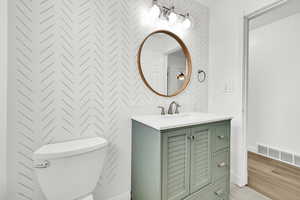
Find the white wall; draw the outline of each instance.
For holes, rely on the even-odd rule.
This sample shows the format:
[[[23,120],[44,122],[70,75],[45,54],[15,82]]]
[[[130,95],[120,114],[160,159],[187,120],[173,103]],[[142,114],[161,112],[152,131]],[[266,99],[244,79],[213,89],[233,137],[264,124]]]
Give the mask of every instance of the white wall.
[[[245,155],[242,151],[245,136],[243,135],[242,126],[242,75],[243,53],[243,17],[248,14],[269,4],[276,2],[275,0],[219,0],[212,3],[210,13],[210,45],[209,94],[209,111],[211,112],[228,113],[233,115],[234,119],[232,123],[232,158],[231,162],[232,170],[232,181],[240,185],[244,185],[247,181],[242,177],[245,177],[246,166],[241,162],[245,159]]]
[[[208,7],[212,6],[210,5],[216,0],[195,0],[197,1],[204,5]]]
[[[300,149],[299,119],[300,109],[299,105],[300,99],[300,81],[299,77],[300,71],[300,59],[299,55],[300,49],[300,14],[297,14],[271,23],[250,31],[249,66],[248,122],[247,139],[247,145],[250,150],[256,149],[257,143],[267,145],[285,151],[300,154]]]
[[[6,146],[7,141],[6,136],[7,132],[6,131],[6,109],[7,89],[6,91],[7,85],[7,58],[6,60],[7,54],[7,18],[7,1],[5,0],[1,0],[0,3],[0,199],[6,199],[6,170],[7,160],[6,153],[7,155]]]
[[[129,195],[131,174],[131,131],[130,116],[134,114],[159,113],[158,105],[167,105],[174,99],[182,105],[182,111],[207,111],[207,83],[201,84],[197,82],[196,73],[198,69],[207,70],[208,60],[208,36],[209,10],[194,0],[176,0],[175,4],[183,13],[189,11],[195,20],[193,29],[186,31],[170,29],[181,36],[190,50],[193,60],[193,76],[188,89],[175,98],[163,98],[155,95],[145,87],[137,71],[136,56],[139,45],[146,35],[155,30],[168,27],[157,26],[152,24],[142,23],[144,14],[148,12],[152,1],[144,0],[104,0],[32,1],[10,0],[9,5],[9,108],[8,124],[9,134],[8,151],[9,159],[9,200],[24,199],[43,200],[32,169],[32,152],[43,144],[85,137],[101,136],[107,138],[110,143],[108,154],[102,177],[95,192],[95,200],[108,199],[120,194]]]
[[[187,68],[186,67],[186,58],[183,52],[181,51],[169,54],[168,57],[168,80],[168,94],[171,94],[181,89],[184,82],[184,80],[179,80],[175,77],[180,73],[186,73]]]
[[[144,76],[146,80],[154,90],[162,94],[166,94],[166,87],[167,89],[166,80],[166,76],[165,57],[162,51],[160,53],[159,49],[154,50],[154,49],[146,49],[147,46],[145,46],[145,50],[143,50],[141,58],[141,63]]]

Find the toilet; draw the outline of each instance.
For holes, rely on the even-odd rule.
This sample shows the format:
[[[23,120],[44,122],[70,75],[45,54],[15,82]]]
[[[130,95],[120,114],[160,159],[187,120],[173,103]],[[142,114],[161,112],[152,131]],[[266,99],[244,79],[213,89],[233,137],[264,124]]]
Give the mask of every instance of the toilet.
[[[102,171],[108,143],[105,139],[98,137],[85,139],[45,145],[34,152],[34,167],[38,182],[47,200],[93,200],[93,196],[92,193],[96,186]]]

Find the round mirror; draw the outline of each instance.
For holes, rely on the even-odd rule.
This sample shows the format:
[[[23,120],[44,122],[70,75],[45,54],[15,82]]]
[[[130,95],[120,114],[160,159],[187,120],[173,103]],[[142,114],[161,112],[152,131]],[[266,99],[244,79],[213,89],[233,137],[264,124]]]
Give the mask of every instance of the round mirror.
[[[152,33],[145,38],[140,47],[138,53],[138,69],[142,79],[148,88],[155,93],[160,96],[169,97],[175,96],[182,92],[188,85],[190,80],[191,74],[192,69],[191,58],[190,54],[185,44],[178,36],[171,32],[167,31],[161,30]]]

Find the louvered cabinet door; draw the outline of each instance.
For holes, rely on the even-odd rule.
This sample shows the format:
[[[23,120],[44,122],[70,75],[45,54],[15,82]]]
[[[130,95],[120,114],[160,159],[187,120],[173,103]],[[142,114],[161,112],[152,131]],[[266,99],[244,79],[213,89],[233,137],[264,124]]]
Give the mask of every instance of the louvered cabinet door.
[[[191,193],[195,192],[207,185],[211,183],[212,178],[211,171],[211,162],[212,158],[211,149],[211,135],[209,126],[202,126],[198,127],[192,128],[191,137],[191,186]]]
[[[162,194],[162,200],[181,200],[189,194],[189,186],[190,164],[190,139],[189,141],[190,133],[190,129],[178,129],[180,130],[171,131],[164,133],[163,138],[163,161],[162,167],[163,165]]]

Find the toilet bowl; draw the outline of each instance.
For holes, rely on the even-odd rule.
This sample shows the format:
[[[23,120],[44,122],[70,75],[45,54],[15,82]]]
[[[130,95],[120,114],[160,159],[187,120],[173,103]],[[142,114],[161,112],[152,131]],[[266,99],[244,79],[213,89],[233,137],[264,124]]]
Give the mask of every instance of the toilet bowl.
[[[38,182],[47,200],[93,200],[93,196],[92,193],[96,186],[102,171],[108,142],[104,139],[99,137],[91,138],[47,145],[43,146],[34,152],[34,167]]]

